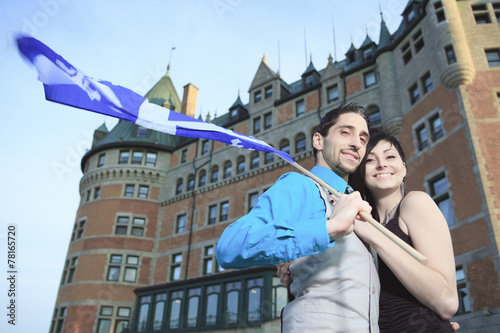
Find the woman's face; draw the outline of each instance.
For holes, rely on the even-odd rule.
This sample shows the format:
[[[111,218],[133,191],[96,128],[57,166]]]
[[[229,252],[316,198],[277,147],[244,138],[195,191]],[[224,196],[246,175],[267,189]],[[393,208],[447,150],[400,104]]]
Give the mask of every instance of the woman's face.
[[[397,150],[390,142],[382,140],[367,154],[365,169],[365,183],[368,189],[372,192],[380,190],[392,190],[400,187],[406,174],[406,169],[405,164],[402,160]]]

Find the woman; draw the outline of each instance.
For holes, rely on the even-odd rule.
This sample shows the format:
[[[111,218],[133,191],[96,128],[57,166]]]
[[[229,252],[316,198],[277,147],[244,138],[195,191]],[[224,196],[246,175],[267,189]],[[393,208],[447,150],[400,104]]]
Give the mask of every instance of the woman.
[[[429,263],[423,266],[367,222],[355,221],[355,232],[378,253],[379,274],[381,285],[379,326],[381,332],[452,332],[459,327],[451,328],[449,320],[458,309],[458,300],[455,275],[455,265],[450,233],[446,222],[440,210],[427,193],[416,190],[405,195],[404,179],[407,171],[404,153],[396,138],[381,130],[373,130],[366,150],[366,154],[355,174],[351,176],[350,184],[360,192],[373,208],[371,215],[396,235],[427,257]]]

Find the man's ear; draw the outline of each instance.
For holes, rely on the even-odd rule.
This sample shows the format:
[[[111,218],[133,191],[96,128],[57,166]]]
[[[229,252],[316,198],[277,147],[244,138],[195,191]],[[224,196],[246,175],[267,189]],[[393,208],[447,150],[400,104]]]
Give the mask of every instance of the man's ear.
[[[317,151],[323,150],[323,142],[324,138],[320,133],[316,132],[315,132],[312,138],[312,142],[314,149],[315,147]]]

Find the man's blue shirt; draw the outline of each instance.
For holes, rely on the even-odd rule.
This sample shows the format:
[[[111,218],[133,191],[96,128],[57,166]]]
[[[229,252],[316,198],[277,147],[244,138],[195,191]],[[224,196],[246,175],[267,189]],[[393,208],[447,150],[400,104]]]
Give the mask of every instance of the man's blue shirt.
[[[216,252],[218,263],[224,268],[246,268],[256,266],[266,266],[289,261],[302,257],[322,252],[335,244],[330,241],[326,226],[325,204],[315,183],[307,177],[292,171],[280,177],[276,183],[259,198],[258,202],[250,212],[226,228],[218,242]],[[341,193],[345,192],[347,184],[344,180],[330,169],[320,166],[315,166],[311,172]]]

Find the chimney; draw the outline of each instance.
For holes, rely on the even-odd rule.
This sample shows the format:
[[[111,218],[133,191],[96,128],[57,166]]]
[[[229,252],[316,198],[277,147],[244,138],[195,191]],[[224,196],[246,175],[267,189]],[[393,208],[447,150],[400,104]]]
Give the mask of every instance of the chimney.
[[[195,116],[197,99],[198,91],[199,89],[192,84],[190,83],[185,86],[184,85],[183,98],[181,108],[181,113],[194,118]]]

